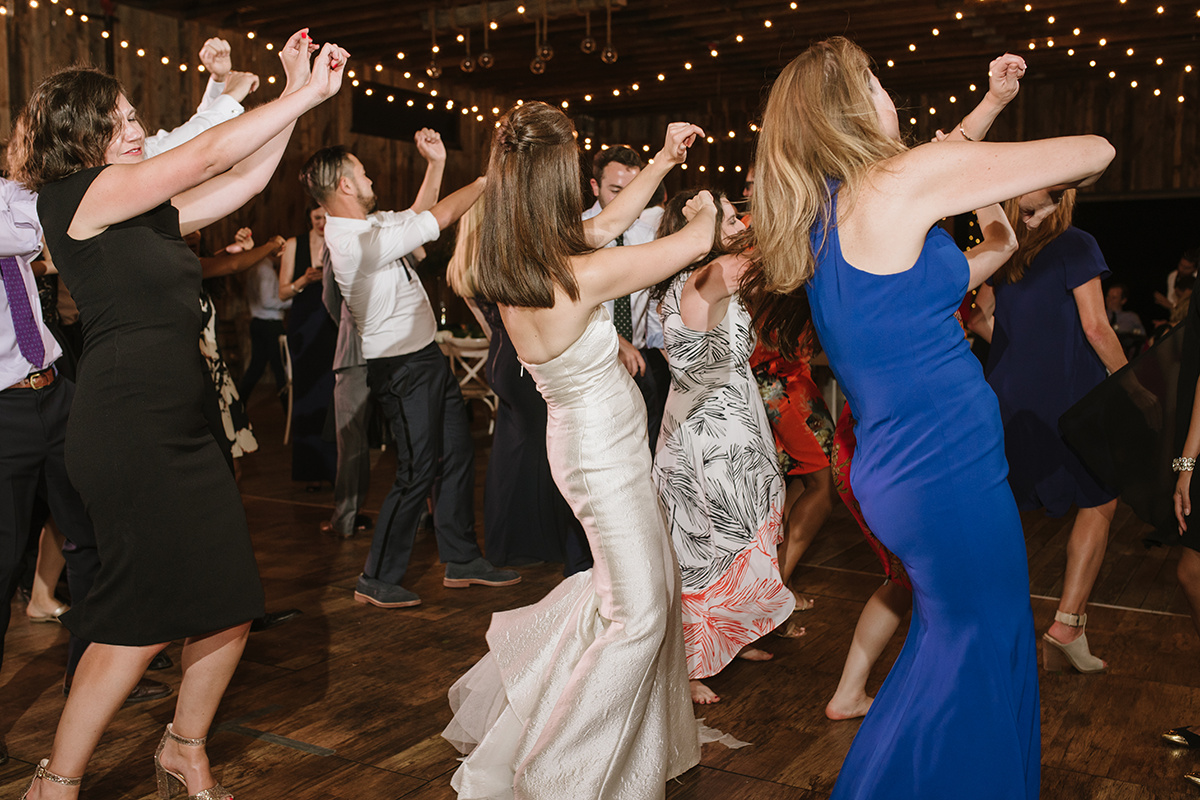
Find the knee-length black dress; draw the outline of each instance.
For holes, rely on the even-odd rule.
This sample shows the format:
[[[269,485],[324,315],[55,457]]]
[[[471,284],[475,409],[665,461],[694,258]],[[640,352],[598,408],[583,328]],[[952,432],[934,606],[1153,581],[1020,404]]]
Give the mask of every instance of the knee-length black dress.
[[[203,325],[199,303],[201,264],[181,239],[178,212],[169,202],[85,240],[73,240],[66,232],[86,191],[103,167],[82,171],[42,188],[38,206],[48,246],[79,307],[86,337],[66,439],[66,468],[95,526],[101,566],[91,593],[61,618],[72,632],[90,641],[120,645],[148,645],[216,631],[263,615],[264,599],[240,496],[220,447],[205,420],[206,369],[197,342]]]

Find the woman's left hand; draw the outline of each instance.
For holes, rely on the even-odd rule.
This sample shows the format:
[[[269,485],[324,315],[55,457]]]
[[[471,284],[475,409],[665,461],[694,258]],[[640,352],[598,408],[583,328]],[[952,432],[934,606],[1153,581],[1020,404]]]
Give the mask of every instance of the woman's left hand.
[[[1019,90],[1019,81],[1024,75],[1026,71],[1026,61],[1019,56],[1007,53],[991,62],[989,66],[989,93],[998,101],[1003,104],[1009,103],[1017,94]]]

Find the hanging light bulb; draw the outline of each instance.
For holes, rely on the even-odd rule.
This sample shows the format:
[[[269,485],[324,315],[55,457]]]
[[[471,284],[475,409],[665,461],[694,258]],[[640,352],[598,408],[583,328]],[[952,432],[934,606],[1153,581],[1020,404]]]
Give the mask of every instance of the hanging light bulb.
[[[467,73],[473,72],[476,68],[476,63],[471,54],[470,37],[470,29],[467,29],[465,36],[465,44],[466,54],[460,61],[459,65],[462,72]]]
[[[548,42],[548,17],[546,4],[546,0],[542,0],[542,27],[541,42],[537,49],[537,57],[544,61],[548,61],[552,59],[554,55],[554,49]]]
[[[489,69],[494,65],[495,61],[494,57],[489,49],[488,42],[488,37],[492,22],[489,17],[488,12],[488,5],[486,0],[484,0],[482,7],[485,24],[483,30],[484,39],[483,50],[480,54],[477,61],[478,65],[485,69]]]
[[[580,43],[580,48],[583,53],[590,54],[596,51],[598,46],[596,40],[592,37],[590,27],[590,12],[585,14],[585,36]]]
[[[607,64],[612,64],[616,62],[618,58],[618,51],[612,46],[611,39],[611,4],[610,0],[605,0],[606,10],[606,44],[601,54],[601,60]]]

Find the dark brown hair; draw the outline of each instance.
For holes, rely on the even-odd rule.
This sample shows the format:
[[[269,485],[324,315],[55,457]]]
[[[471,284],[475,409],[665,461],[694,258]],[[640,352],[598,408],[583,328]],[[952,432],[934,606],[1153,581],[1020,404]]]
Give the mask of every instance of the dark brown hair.
[[[307,160],[300,173],[299,178],[311,197],[320,205],[335,191],[349,164],[350,151],[343,144],[323,148],[315,153]]]
[[[592,174],[597,183],[601,182],[604,169],[610,164],[615,162],[627,167],[640,170],[647,166],[641,155],[629,145],[619,144],[603,148],[594,155],[592,165]]]
[[[652,301],[659,301],[664,297],[674,281],[680,274],[691,271],[721,256],[733,251],[721,243],[721,230],[725,220],[722,201],[728,198],[722,190],[709,189],[718,212],[716,217],[712,248],[706,255],[650,288],[649,293]],[[656,233],[656,238],[662,238],[680,231],[688,222],[682,211],[686,204],[700,192],[702,188],[692,188],[678,192],[666,203],[663,215]]]
[[[573,124],[560,110],[541,102],[530,102],[510,109],[498,126],[491,150],[484,201],[488,211],[482,222],[479,249],[478,294],[493,303],[520,307],[551,308],[555,303],[555,285],[574,301],[579,299],[578,287],[569,258],[592,251],[584,235],[578,153]]]
[[[32,191],[38,191],[45,185],[65,178],[81,170],[105,164],[105,152],[121,125],[117,110],[118,97],[125,92],[116,78],[89,67],[73,67],[56,72],[47,78],[36,88],[19,117],[10,146],[9,161],[15,179]]]
[[[992,280],[993,284],[1016,283],[1023,278],[1028,267],[1043,248],[1063,233],[1072,223],[1076,194],[1076,189],[1067,189],[1058,202],[1058,207],[1035,228],[1030,228],[1022,221],[1018,197],[1005,202],[1004,209],[1017,238],[1018,248],[1009,260],[995,274]]]

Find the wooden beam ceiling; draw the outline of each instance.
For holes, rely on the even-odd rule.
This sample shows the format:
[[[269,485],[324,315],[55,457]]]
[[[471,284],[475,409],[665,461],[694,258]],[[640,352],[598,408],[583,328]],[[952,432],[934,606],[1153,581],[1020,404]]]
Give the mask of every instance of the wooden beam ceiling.
[[[926,92],[968,94],[968,85],[985,88],[987,61],[1006,50],[1023,54],[1030,63],[1030,80],[1067,81],[1114,71],[1117,80],[1160,81],[1168,92],[1200,77],[1200,0],[1014,0],[679,0],[611,0],[611,42],[619,57],[607,64],[599,56],[607,41],[605,0],[545,0],[546,41],[555,51],[539,75],[530,70],[535,53],[535,26],[543,17],[543,0],[491,0],[485,17],[498,25],[486,37],[496,65],[467,73],[458,68],[467,48],[455,38],[470,31],[471,55],[477,59],[484,48],[484,2],[345,0],[337,5],[297,0],[135,0],[125,4],[257,34],[253,46],[285,39],[297,26],[309,25],[316,41],[334,40],[351,51],[355,64],[364,72],[377,62],[421,77],[432,60],[443,70],[438,84],[451,89],[485,89],[513,96],[568,102],[594,116],[624,115],[657,110],[667,115],[721,102],[755,107],[778,71],[811,42],[837,33],[852,37],[875,59],[883,85],[903,96]],[[596,51],[586,55],[580,48],[589,20]],[[1184,65],[1194,63],[1196,71],[1185,77]],[[430,53],[435,30],[439,54]]]

